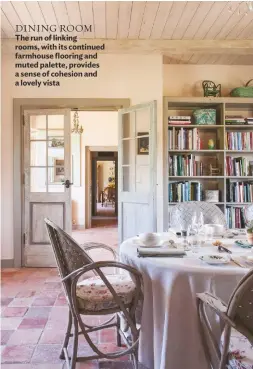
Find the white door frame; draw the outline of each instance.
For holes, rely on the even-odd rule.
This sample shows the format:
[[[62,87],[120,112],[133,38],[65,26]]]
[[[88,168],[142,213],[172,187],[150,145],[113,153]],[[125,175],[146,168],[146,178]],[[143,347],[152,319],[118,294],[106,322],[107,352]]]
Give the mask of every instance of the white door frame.
[[[13,246],[13,258],[6,260],[3,264],[3,266],[18,268],[22,266],[23,236],[23,228],[22,224],[23,220],[23,207],[24,203],[23,180],[23,140],[22,136],[23,120],[23,114],[24,110],[46,109],[55,109],[62,108],[77,109],[85,111],[117,111],[122,108],[130,106],[130,99],[126,98],[14,98],[13,101],[13,201],[12,236],[10,243],[11,247]]]
[[[117,152],[118,150],[118,146],[86,146],[85,151],[85,229],[90,228],[91,228],[92,215],[91,200],[91,192],[92,172],[92,167],[91,163],[92,161],[92,157],[91,153],[94,152],[103,152],[112,151]]]

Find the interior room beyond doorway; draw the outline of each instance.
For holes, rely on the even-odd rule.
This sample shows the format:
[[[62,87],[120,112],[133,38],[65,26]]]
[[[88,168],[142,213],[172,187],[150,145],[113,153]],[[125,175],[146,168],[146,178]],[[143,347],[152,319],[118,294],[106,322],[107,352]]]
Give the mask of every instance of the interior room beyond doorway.
[[[117,167],[118,127],[118,111],[71,111],[71,127],[73,131],[76,123],[76,116],[78,116],[79,132],[78,136],[72,131],[71,137],[72,175],[72,218],[73,230],[87,230],[87,228],[112,226],[117,227]]]

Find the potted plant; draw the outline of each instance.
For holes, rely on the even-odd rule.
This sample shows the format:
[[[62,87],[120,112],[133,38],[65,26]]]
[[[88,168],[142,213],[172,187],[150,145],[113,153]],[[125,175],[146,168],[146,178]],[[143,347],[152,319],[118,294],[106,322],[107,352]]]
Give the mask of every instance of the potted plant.
[[[252,244],[253,246],[253,220],[250,221],[246,224],[247,228],[247,237],[249,244]]]

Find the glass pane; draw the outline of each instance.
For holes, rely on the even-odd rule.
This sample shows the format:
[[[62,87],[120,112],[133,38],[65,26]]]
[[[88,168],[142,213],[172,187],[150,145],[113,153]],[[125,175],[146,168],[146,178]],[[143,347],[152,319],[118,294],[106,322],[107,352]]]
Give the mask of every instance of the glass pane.
[[[130,112],[132,113],[127,113],[123,114],[123,125],[122,130],[123,134],[123,138],[134,138],[134,126],[135,112]]]
[[[123,154],[122,162],[123,160],[123,165],[127,165],[131,164],[131,157],[130,152],[134,153],[134,148],[133,146],[135,142],[133,141],[136,141],[131,139],[129,140],[124,140],[123,143],[123,151],[122,156]]]
[[[46,166],[46,141],[42,142],[38,141],[31,141],[30,144],[30,165],[33,166]]]
[[[64,128],[64,115],[60,114],[62,115],[48,115],[48,130],[55,130],[61,132],[63,132]],[[59,134],[61,136],[62,134],[63,133]]]
[[[30,188],[31,192],[46,192],[46,168],[30,168]]]
[[[144,134],[149,134],[150,126],[150,109],[146,108],[145,109],[137,110],[136,113],[135,117],[136,121],[136,135],[139,136],[143,135]]]
[[[62,192],[60,193],[64,192],[65,188],[63,184],[62,184],[64,181],[64,175],[59,175],[59,173],[57,171],[58,168],[63,168],[61,167],[57,167],[55,168],[48,168],[48,192],[58,192],[56,193]],[[64,166],[63,169],[64,171]]]
[[[64,170],[65,172],[64,164],[64,160],[60,159],[54,159],[54,166],[48,168],[49,172],[49,183],[60,183],[64,181],[64,174],[65,176]]]
[[[63,160],[64,162],[64,148],[62,147],[49,147],[48,150],[48,165],[51,166],[59,165],[62,166],[64,165]],[[56,160],[61,160],[60,164],[56,164]]]
[[[33,139],[46,139],[46,115],[39,115],[33,116],[34,115],[30,116],[30,138]]]

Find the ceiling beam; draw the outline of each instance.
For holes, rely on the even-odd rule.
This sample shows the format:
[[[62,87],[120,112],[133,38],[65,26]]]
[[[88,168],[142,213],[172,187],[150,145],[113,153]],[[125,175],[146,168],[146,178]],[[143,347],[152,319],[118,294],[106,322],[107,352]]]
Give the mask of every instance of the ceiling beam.
[[[157,54],[168,56],[179,55],[187,54],[185,55],[198,54],[218,54],[241,55],[253,55],[253,40],[248,39],[242,40],[228,40],[230,39],[222,40],[218,39],[214,40],[143,40],[117,39],[88,39],[80,38],[75,45],[85,44],[90,45],[98,45],[105,44],[105,49],[97,51],[100,54]],[[10,44],[15,44],[15,39],[9,39]],[[67,44],[66,40],[63,44]],[[22,42],[18,43],[22,45]],[[86,51],[87,54],[90,51]]]
[[[171,55],[196,53],[225,54],[223,53],[232,54],[249,55],[253,54],[253,40],[187,40],[114,40],[110,40],[96,39],[94,43],[96,44],[105,43],[105,48],[104,53],[150,53],[167,55]],[[88,41],[81,39],[82,43]]]

